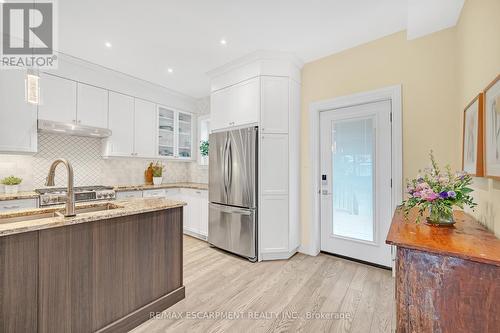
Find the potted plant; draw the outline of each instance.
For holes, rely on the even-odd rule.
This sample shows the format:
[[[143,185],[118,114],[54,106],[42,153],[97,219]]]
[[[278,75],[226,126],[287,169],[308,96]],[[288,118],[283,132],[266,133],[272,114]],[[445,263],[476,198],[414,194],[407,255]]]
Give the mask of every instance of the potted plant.
[[[453,225],[455,222],[453,218],[453,208],[458,207],[462,209],[466,206],[473,208],[476,206],[471,195],[472,190],[470,186],[472,182],[472,177],[465,172],[452,173],[448,165],[443,172],[436,162],[432,150],[430,154],[431,167],[424,170],[423,174],[414,179],[407,182],[408,199],[403,202],[403,209],[406,217],[412,208],[418,207],[419,213],[417,220],[419,222],[425,211],[429,211],[429,215],[426,219],[427,223],[432,225],[447,226]]]
[[[200,164],[206,165],[208,161],[209,149],[209,142],[208,140],[204,140],[200,142],[200,152],[202,160],[202,163]]]
[[[14,176],[10,176],[1,180],[1,183],[4,185],[6,194],[14,194],[18,192],[18,188],[22,181],[22,179]]]
[[[161,162],[157,161],[152,167],[153,171],[153,183],[154,185],[158,185],[162,184],[163,176],[164,166]]]

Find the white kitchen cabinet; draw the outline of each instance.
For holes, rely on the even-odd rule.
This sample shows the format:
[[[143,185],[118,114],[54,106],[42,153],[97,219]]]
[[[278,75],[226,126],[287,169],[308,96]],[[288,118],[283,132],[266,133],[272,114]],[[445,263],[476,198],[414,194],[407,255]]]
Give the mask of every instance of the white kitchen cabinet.
[[[109,92],[109,128],[112,132],[111,136],[106,139],[105,151],[103,155],[108,156],[134,156],[134,98],[129,96],[113,92]]]
[[[289,233],[288,212],[289,208],[288,203],[288,195],[279,195],[275,196],[263,196],[260,201],[259,226],[261,229],[262,240],[261,249],[264,259],[277,259],[272,256],[278,253],[285,253],[289,251]]]
[[[208,236],[208,218],[209,206],[208,195],[208,191],[200,191],[200,206],[201,204],[200,211],[200,219],[201,217],[200,224],[200,234],[204,236],[206,240]]]
[[[78,83],[77,88],[77,123],[81,125],[102,128],[108,128],[108,91],[104,89],[81,83]]]
[[[204,190],[201,190],[182,188],[177,199],[185,202],[188,204],[184,208],[184,232],[192,236],[206,240],[208,233],[208,191]]]
[[[156,131],[156,104],[140,99],[135,99],[134,124],[134,150],[135,156],[144,157],[155,157]]]
[[[16,200],[12,200],[0,201],[0,212],[5,212],[16,211],[20,210],[37,208],[38,203],[37,199],[20,199]]]
[[[143,192],[143,196],[144,198],[159,197],[166,197],[166,194],[165,189],[155,189],[153,190],[144,190]]]
[[[74,81],[43,73],[41,73],[39,82],[40,88],[40,103],[38,109],[38,118],[42,120],[47,120],[70,124],[77,124],[77,83]]]
[[[116,199],[118,200],[123,199],[142,198],[143,196],[143,191],[120,191],[116,192]]]
[[[287,55],[281,52],[257,52],[213,70],[209,73],[211,80],[211,126],[213,131],[229,130],[233,127],[251,126],[255,124],[259,127],[258,172],[258,260],[288,259],[297,251],[300,244],[300,171],[299,167],[300,127],[300,116],[301,104],[300,99],[301,61],[291,55]]]
[[[288,133],[289,129],[289,79],[286,77],[279,77],[265,76],[261,78],[261,94],[262,98],[260,115],[261,119],[261,133]]]
[[[9,153],[37,153],[37,109],[36,105],[30,104],[25,101],[25,83],[26,71],[22,69],[11,69],[0,71],[0,152]]]
[[[211,124],[212,130],[217,130],[245,125],[258,123],[260,118],[260,77],[256,77],[211,93]]]
[[[270,167],[262,167],[260,174],[260,181],[261,195],[284,195],[288,194],[288,186],[289,180],[288,176],[289,166],[289,159],[288,134],[262,134],[260,142],[260,162]]]
[[[158,106],[158,156],[181,160],[193,160],[194,119],[191,113],[173,110],[163,106]]]
[[[192,114],[183,112],[177,112],[177,157],[180,159],[193,159],[193,118]]]

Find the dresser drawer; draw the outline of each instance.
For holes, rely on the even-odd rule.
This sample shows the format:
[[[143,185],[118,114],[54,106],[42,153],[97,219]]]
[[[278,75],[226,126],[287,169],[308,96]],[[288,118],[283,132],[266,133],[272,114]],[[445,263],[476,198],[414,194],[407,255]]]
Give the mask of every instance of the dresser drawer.
[[[0,201],[0,212],[18,211],[19,210],[30,209],[37,208],[37,199],[20,199],[18,200],[12,200]]]

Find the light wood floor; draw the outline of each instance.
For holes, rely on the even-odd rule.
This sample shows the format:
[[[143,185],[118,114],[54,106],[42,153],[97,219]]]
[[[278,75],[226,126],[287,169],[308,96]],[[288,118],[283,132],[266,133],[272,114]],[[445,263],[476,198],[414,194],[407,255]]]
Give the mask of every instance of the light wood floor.
[[[389,271],[348,261],[324,254],[314,257],[298,254],[286,261],[261,262],[253,264],[245,260],[210,247],[204,242],[185,235],[184,240],[184,282],[186,289],[186,298],[168,309],[159,316],[141,325],[133,331],[137,333],[164,332],[358,332],[390,332],[393,309],[393,280]],[[311,312],[324,318],[310,319]],[[337,318],[343,314],[344,319],[327,319],[328,316]],[[241,319],[230,319],[231,314],[234,318],[239,315]]]

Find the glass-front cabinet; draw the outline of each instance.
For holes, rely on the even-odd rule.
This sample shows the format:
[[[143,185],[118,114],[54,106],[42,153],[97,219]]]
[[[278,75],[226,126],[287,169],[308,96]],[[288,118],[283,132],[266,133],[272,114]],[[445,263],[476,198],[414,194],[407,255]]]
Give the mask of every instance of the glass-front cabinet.
[[[162,106],[158,106],[158,152],[159,156],[176,158],[181,159],[192,159],[193,116],[191,114],[172,110]]]

